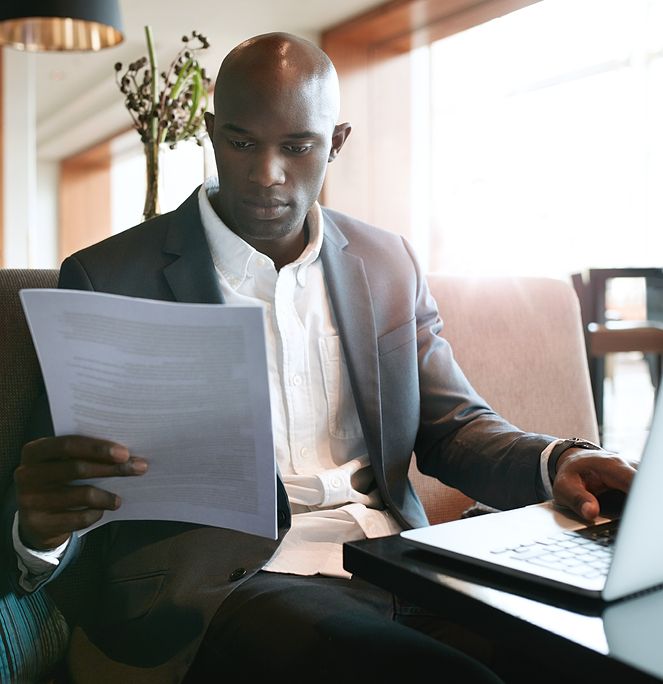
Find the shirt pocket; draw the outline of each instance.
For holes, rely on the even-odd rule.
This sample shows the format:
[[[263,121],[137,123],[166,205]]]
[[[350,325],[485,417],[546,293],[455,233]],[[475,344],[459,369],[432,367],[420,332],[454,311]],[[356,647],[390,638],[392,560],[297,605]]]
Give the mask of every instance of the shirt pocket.
[[[355,439],[362,436],[362,431],[353,394],[351,389],[347,367],[343,353],[339,336],[328,336],[319,339],[319,347],[324,389],[327,406],[328,428],[331,436],[338,439]]]

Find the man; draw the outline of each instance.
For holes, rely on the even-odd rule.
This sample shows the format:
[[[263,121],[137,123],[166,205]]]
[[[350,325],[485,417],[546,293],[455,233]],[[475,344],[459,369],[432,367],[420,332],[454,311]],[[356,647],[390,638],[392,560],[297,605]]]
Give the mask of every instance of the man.
[[[17,501],[12,537],[21,587],[31,591],[45,582],[73,626],[69,663],[73,681],[212,681],[235,674],[249,680],[307,677],[321,681],[387,681],[396,674],[422,678],[431,668],[442,681],[485,682],[498,681],[484,666],[403,623],[414,622],[387,593],[346,575],[341,560],[342,542],[427,524],[424,511],[406,476],[414,450],[420,469],[489,504],[505,509],[552,497],[591,521],[599,512],[596,496],[607,489],[627,490],[634,470],[618,456],[519,430],[494,413],[468,383],[441,337],[438,314],[412,250],[403,239],[317,205],[327,164],[335,158],[350,134],[350,124],[338,123],[339,99],[337,78],[328,57],[313,44],[288,34],[265,34],[242,43],[225,58],[215,84],[215,114],[205,118],[217,159],[218,182],[209,182],[175,210],[73,255],[62,264],[59,286],[167,300],[258,304],[265,312],[278,480],[278,541],[221,529],[156,521],[116,522],[101,526],[79,540],[75,534],[121,504],[111,488],[69,486],[73,479],[120,476],[149,476],[149,464],[123,446],[81,436],[47,437],[27,442],[15,476]],[[49,420],[43,406],[35,421],[34,438],[49,434]]]

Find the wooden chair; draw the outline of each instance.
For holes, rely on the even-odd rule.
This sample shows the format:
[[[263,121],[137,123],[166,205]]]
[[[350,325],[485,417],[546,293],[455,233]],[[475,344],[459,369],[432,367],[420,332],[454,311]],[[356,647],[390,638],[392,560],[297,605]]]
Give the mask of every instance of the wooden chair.
[[[606,371],[606,357],[610,354],[626,352],[639,352],[645,355],[650,355],[652,380],[656,393],[659,389],[663,364],[663,317],[660,312],[663,305],[663,268],[601,268],[572,274],[571,279],[579,299],[583,322],[589,370],[599,430],[603,432],[603,396]],[[644,278],[647,284],[647,320],[621,321],[608,320],[606,312],[606,291],[608,282],[616,278]]]

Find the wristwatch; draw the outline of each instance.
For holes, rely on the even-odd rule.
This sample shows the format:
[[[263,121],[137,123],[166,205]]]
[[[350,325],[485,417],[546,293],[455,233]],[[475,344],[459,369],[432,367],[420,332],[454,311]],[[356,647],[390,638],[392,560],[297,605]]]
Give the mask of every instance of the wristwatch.
[[[547,464],[550,481],[553,482],[557,472],[557,464],[560,457],[566,450],[573,448],[579,448],[593,450],[604,451],[601,446],[582,438],[575,437],[562,440],[554,446],[549,456]]]

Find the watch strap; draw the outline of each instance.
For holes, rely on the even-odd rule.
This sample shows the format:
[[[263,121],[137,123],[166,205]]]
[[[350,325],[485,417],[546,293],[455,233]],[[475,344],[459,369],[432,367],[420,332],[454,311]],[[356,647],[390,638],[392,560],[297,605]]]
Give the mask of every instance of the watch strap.
[[[603,451],[602,447],[586,439],[574,437],[562,440],[554,446],[549,456],[547,464],[548,474],[552,484],[557,473],[557,464],[561,455],[570,448],[579,448],[592,450]]]

